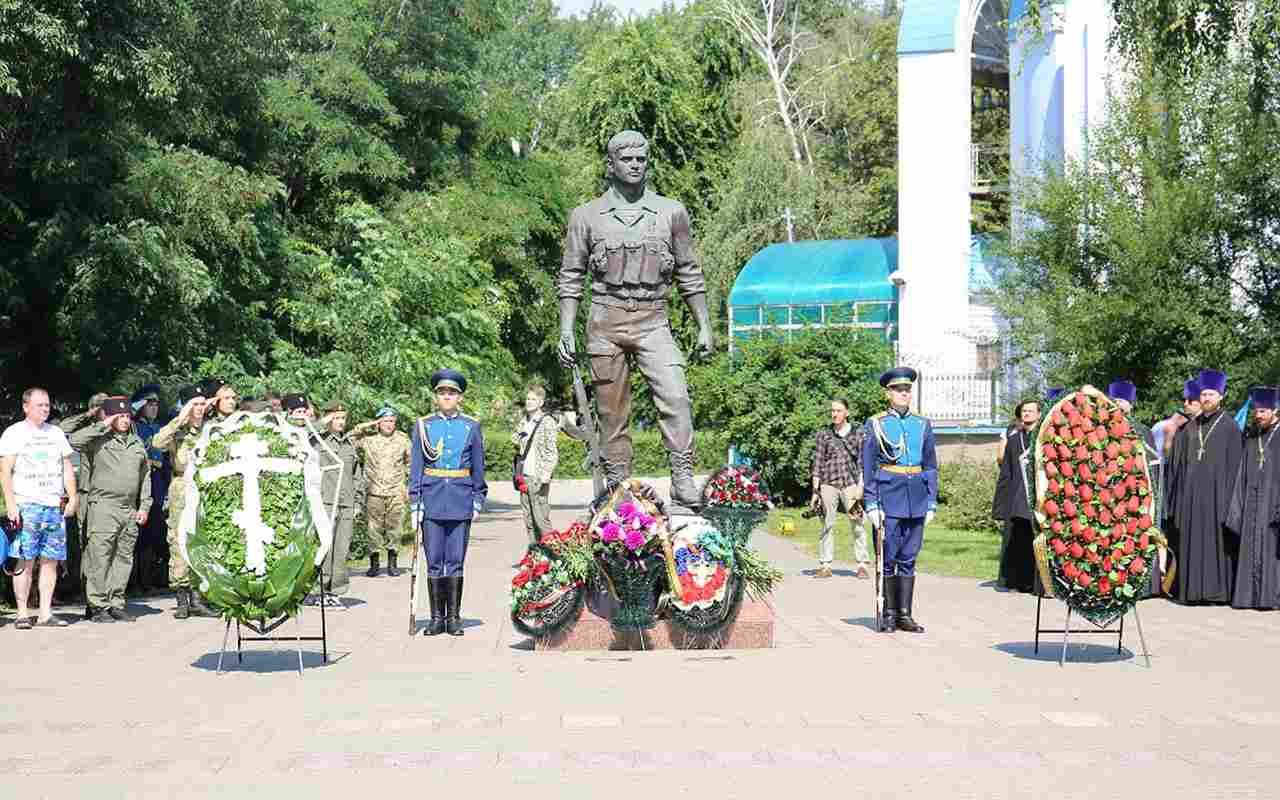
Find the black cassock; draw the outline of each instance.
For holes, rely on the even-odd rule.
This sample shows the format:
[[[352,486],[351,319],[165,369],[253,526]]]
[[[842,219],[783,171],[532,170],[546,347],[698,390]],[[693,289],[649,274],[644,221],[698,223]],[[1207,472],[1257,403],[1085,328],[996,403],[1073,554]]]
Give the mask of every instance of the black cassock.
[[[1177,572],[1175,584],[1175,599],[1180,603],[1199,602],[1224,603],[1230,601],[1238,539],[1223,528],[1231,501],[1242,450],[1242,437],[1234,419],[1220,409],[1211,415],[1203,415],[1185,425],[1175,441],[1172,510],[1172,521],[1177,537]]]
[[[1280,522],[1280,440],[1274,436],[1280,426],[1274,424],[1269,431],[1262,431],[1252,425],[1246,432],[1241,460],[1225,527],[1239,537],[1239,555],[1235,585],[1231,603],[1235,608],[1268,609],[1280,608],[1280,538],[1277,526]]]
[[[1033,546],[1035,527],[1027,490],[1028,476],[1032,470],[1030,464],[1024,466],[1021,457],[1035,438],[1035,433],[1022,431],[1020,427],[1008,433],[992,509],[993,518],[1005,521],[1004,542],[1002,549],[999,570],[999,583],[1013,590],[1033,593],[1036,589],[1036,570]]]

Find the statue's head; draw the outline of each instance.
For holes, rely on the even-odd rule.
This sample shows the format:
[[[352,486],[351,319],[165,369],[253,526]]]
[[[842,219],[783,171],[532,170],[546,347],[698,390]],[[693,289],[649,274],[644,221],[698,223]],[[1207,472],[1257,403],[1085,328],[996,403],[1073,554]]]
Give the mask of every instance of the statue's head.
[[[613,136],[609,141],[607,147],[608,151],[606,173],[609,180],[632,186],[643,185],[647,178],[649,144],[644,135],[636,131],[625,130]]]

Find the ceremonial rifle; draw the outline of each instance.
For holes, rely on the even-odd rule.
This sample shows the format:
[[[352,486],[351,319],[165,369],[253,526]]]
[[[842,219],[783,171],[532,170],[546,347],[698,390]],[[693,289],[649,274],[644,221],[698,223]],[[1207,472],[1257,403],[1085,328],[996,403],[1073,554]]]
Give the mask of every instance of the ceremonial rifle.
[[[605,491],[606,483],[600,451],[600,435],[599,426],[593,409],[590,403],[577,361],[575,360],[573,367],[573,384],[575,400],[579,415],[578,429],[587,446],[588,454],[582,468],[590,470],[593,482],[593,499],[599,497]]]
[[[876,526],[872,522],[872,537],[876,552],[875,599],[875,627],[878,632],[885,632],[884,621],[884,533],[883,526]]]

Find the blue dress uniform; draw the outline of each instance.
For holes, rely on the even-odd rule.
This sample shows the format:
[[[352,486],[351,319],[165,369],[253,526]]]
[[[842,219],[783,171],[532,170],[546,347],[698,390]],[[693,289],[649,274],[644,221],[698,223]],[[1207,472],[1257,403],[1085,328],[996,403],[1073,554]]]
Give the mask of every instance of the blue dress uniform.
[[[159,560],[168,552],[167,537],[167,517],[159,511],[166,508],[171,479],[171,467],[166,452],[153,446],[153,438],[164,425],[158,420],[149,420],[140,412],[148,400],[159,401],[160,385],[148,384],[138,389],[130,398],[130,406],[135,415],[133,426],[135,433],[143,443],[151,469],[150,476],[154,513],[150,514],[145,525],[141,526],[135,546],[134,569],[134,579],[141,588],[159,584],[165,574]]]
[[[917,415],[890,410],[872,417],[866,424],[863,457],[864,483],[864,506],[867,512],[880,511],[884,514],[884,609],[886,630],[924,631],[911,618],[916,559],[922,547],[926,518],[937,508],[938,474],[935,438],[930,420]],[[909,368],[897,368],[881,375],[880,384],[886,387],[914,383],[918,373]]]
[[[432,619],[426,634],[439,633],[447,625],[450,633],[461,634],[460,611],[464,564],[472,518],[482,510],[487,496],[484,446],[480,423],[474,418],[458,412],[448,416],[437,412],[418,420],[412,432],[409,490],[410,507],[416,519],[421,515],[424,547],[427,561],[427,583]],[[467,379],[454,370],[440,370],[432,376],[433,389],[454,388],[460,392],[465,389]]]

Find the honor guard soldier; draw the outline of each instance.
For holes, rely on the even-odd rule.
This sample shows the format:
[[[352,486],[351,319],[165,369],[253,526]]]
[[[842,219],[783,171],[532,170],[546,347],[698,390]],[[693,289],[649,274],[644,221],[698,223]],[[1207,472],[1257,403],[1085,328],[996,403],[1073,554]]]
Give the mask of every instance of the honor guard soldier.
[[[919,374],[913,368],[899,367],[881,374],[880,380],[892,409],[874,416],[866,423],[863,457],[865,512],[874,529],[883,529],[884,596],[885,600],[880,630],[891,633],[894,629],[922,634],[924,630],[911,616],[915,578],[915,563],[923,543],[924,528],[933,519],[938,495],[938,474],[934,434],[930,421],[910,412],[911,390]]]
[[[463,587],[463,570],[471,524],[483,508],[487,495],[484,445],[479,421],[460,412],[458,407],[468,381],[459,371],[443,368],[431,376],[438,411],[417,421],[412,436],[409,499],[415,525],[421,527],[428,567],[427,581],[431,620],[423,635],[436,635],[445,631],[454,636],[462,635],[460,604]]]

